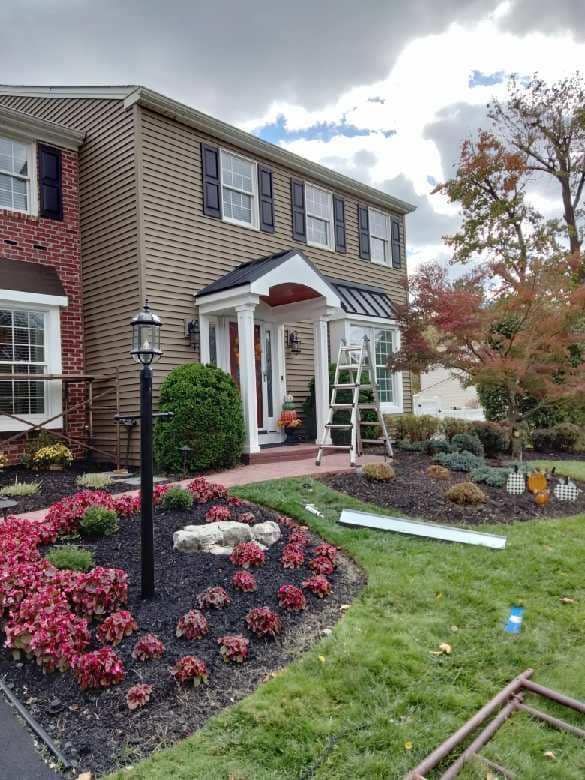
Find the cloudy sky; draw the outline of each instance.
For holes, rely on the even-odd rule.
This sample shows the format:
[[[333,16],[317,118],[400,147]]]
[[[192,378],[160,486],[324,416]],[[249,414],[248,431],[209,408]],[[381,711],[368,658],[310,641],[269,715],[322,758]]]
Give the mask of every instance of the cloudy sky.
[[[408,242],[410,268],[425,259],[446,257],[440,237],[457,226],[457,214],[438,196],[429,195],[435,184],[451,174],[461,139],[486,124],[485,105],[493,95],[503,95],[508,74],[539,74],[551,80],[585,67],[585,17],[582,0],[361,0],[166,0],[2,0],[0,16],[3,33],[0,54],[0,81],[9,84],[143,84],[255,133],[264,138],[417,204],[419,210],[409,219]]]

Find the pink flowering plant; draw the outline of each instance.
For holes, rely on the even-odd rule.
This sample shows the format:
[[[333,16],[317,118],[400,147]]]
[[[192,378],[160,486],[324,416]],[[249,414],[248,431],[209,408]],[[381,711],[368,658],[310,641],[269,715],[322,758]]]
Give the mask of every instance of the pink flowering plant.
[[[177,661],[171,673],[177,682],[183,684],[190,683],[194,686],[207,683],[208,677],[208,673],[206,665],[204,661],[194,656],[184,656]]]
[[[282,624],[279,616],[268,607],[264,606],[251,609],[247,614],[245,618],[246,625],[250,631],[260,637],[268,637],[275,638],[278,634],[282,632]]]
[[[227,592],[220,586],[212,586],[198,594],[196,601],[200,609],[210,608],[215,609],[220,609],[230,605],[231,600]]]
[[[215,499],[227,499],[227,489],[222,485],[210,482],[203,478],[199,477],[194,479],[187,485],[187,489],[193,494],[194,500],[198,503],[205,503]]]
[[[138,639],[132,651],[132,657],[136,660],[143,662],[150,660],[159,659],[165,653],[165,646],[161,640],[155,635],[151,633],[147,633]]]
[[[123,681],[125,674],[123,663],[115,651],[107,646],[95,651],[80,655],[73,661],[73,673],[82,690],[90,689],[107,688]]]
[[[152,685],[144,683],[134,684],[128,691],[126,698],[128,709],[132,711],[144,707],[150,700],[153,689]]]
[[[247,658],[249,654],[249,641],[241,635],[224,635],[217,640],[220,647],[220,652],[225,662],[239,663],[243,663]]]
[[[296,544],[288,543],[283,549],[281,556],[281,562],[284,569],[296,569],[301,567],[304,563],[305,559],[304,548]]]
[[[230,556],[230,561],[235,565],[247,569],[251,567],[257,567],[263,565],[265,561],[265,554],[261,547],[255,542],[243,542],[238,544],[234,547]]]
[[[254,575],[247,571],[243,570],[240,570],[235,572],[232,578],[232,585],[238,590],[244,592],[253,592],[257,590],[257,584]]]
[[[333,573],[335,566],[329,557],[319,556],[314,558],[309,561],[308,565],[315,573],[325,575],[330,575]]]
[[[125,637],[129,636],[138,629],[138,625],[131,613],[129,611],[121,610],[110,615],[101,623],[96,632],[97,639],[104,644],[108,643],[114,645],[119,644]]]
[[[176,628],[176,636],[179,638],[183,637],[190,640],[200,639],[208,633],[208,625],[206,617],[198,610],[191,610],[179,619]]]
[[[214,505],[206,512],[205,516],[205,520],[207,523],[218,522],[223,522],[231,520],[231,511],[229,507],[224,505]]]
[[[302,582],[301,584],[303,588],[308,590],[319,598],[324,598],[331,593],[332,588],[331,584],[324,575],[315,575]]]
[[[299,588],[291,584],[284,584],[279,589],[277,595],[280,607],[288,611],[294,612],[303,611],[306,607],[306,599],[303,591]]]

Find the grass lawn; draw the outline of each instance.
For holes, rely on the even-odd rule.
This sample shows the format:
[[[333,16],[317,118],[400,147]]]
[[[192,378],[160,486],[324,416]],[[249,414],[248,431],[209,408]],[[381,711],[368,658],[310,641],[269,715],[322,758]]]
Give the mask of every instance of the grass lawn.
[[[526,462],[530,465],[543,469],[550,470],[555,466],[557,474],[570,477],[574,479],[585,481],[585,461],[559,460],[532,460]]]
[[[368,508],[313,481],[310,494],[303,479],[250,485],[233,492],[299,518],[350,554],[368,573],[368,585],[337,625],[332,634],[243,701],[213,719],[200,732],[117,777],[187,780],[333,780],[365,778],[379,780],[401,777],[521,670],[533,666],[536,680],[585,700],[585,584],[582,572],[585,555],[585,517],[522,523],[484,528],[508,535],[508,548],[503,551],[411,538],[390,533],[342,528],[335,523],[341,508]],[[584,778],[585,752],[578,739],[532,722],[525,714],[516,714],[483,753],[517,773],[518,778]],[[521,635],[511,636],[502,631],[511,604],[521,602],[527,608]],[[486,779],[486,769],[471,765],[460,777]],[[313,502],[326,514],[322,520],[304,511],[303,504]],[[452,644],[452,655],[432,655],[442,641]],[[578,718],[540,702],[536,705],[578,723]],[[563,606],[560,600],[565,595],[577,601]],[[544,757],[551,750],[556,758]]]

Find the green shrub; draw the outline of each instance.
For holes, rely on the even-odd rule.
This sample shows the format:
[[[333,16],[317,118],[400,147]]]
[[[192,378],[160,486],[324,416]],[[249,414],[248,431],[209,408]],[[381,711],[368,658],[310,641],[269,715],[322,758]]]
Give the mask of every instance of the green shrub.
[[[451,446],[454,451],[459,452],[470,452],[479,457],[483,457],[484,453],[484,448],[480,440],[474,435],[470,433],[460,433],[453,436],[451,440]]]
[[[56,569],[64,569],[85,572],[90,570],[94,565],[94,560],[93,553],[89,550],[72,545],[62,545],[64,546],[55,547],[49,551],[45,557]]]
[[[447,453],[452,451],[452,448],[449,442],[445,439],[429,439],[425,444],[425,452],[430,455],[435,455],[439,453]]]
[[[426,442],[420,441],[411,441],[408,439],[402,439],[395,442],[395,446],[399,449],[406,451],[419,452],[424,452],[425,448]]]
[[[485,455],[490,458],[509,451],[511,443],[511,435],[509,427],[495,422],[478,422],[472,424],[470,432],[480,440],[484,448]]]
[[[365,478],[371,481],[391,481],[395,476],[395,471],[389,464],[383,463],[378,463],[376,464],[368,464],[364,465],[362,471]]]
[[[85,512],[79,524],[80,532],[83,536],[96,537],[110,536],[118,531],[118,519],[115,511],[99,506],[90,506]]]
[[[434,461],[447,468],[453,471],[470,472],[484,465],[483,459],[470,452],[457,452],[453,453],[440,453],[433,458]]]
[[[487,500],[487,496],[478,486],[471,482],[463,482],[455,485],[448,489],[445,495],[451,502],[461,505],[475,505],[483,503]]]
[[[18,497],[24,497],[34,495],[40,490],[40,483],[28,483],[15,481],[15,483],[5,486],[0,491],[0,495],[13,498]]]
[[[98,473],[86,473],[79,476],[76,480],[77,485],[84,488],[95,489],[103,489],[110,486],[113,482],[112,478],[109,474],[97,472]]]
[[[433,479],[446,480],[450,478],[450,473],[448,469],[438,464],[433,464],[428,466],[426,470],[426,474]]]
[[[180,449],[184,444],[191,448],[186,461],[187,471],[194,472],[214,468],[234,467],[240,461],[244,440],[244,422],[240,396],[236,384],[229,374],[214,366],[191,363],[176,367],[166,378],[161,387],[159,409],[164,412],[172,412],[174,416],[170,419],[158,418],[155,430],[155,455],[158,465],[168,472],[177,473],[183,470],[183,459]]]
[[[193,494],[187,490],[177,485],[176,486],[170,487],[164,494],[161,500],[161,505],[164,510],[187,510],[191,508],[193,504]]]
[[[462,419],[454,418],[444,418],[441,423],[441,428],[446,437],[449,441],[456,435],[469,432],[471,428],[471,423]]]
[[[571,423],[560,423],[550,428],[543,428],[532,431],[531,438],[534,449],[541,452],[568,452],[572,451],[582,435],[582,430],[577,426]]]
[[[487,466],[483,466],[473,470],[470,474],[471,480],[476,483],[483,483],[489,486],[497,488],[505,487],[510,470],[506,468],[495,468]]]
[[[440,419],[428,415],[403,414],[387,417],[389,425],[396,431],[396,438],[400,440],[406,439],[415,442],[423,442],[429,439],[440,430]]]

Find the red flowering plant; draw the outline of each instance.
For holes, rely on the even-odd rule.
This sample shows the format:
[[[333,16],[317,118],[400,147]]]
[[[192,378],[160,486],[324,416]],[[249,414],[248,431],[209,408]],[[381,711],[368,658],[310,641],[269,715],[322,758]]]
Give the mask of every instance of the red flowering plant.
[[[144,662],[148,660],[159,659],[164,653],[165,647],[162,641],[155,635],[151,633],[147,633],[137,641],[132,651],[132,657],[136,660]]]
[[[337,555],[337,549],[335,546],[325,543],[321,543],[315,547],[313,551],[315,556],[320,557],[325,557],[330,559],[334,563],[336,559]]]
[[[47,532],[51,537],[50,541],[54,541],[58,536],[72,534],[78,531],[79,522],[88,508],[94,506],[99,506],[115,511],[115,504],[113,496],[104,490],[85,490],[62,499],[51,506],[46,515],[44,524],[47,528]]]
[[[255,542],[243,542],[238,544],[234,547],[230,556],[230,561],[235,565],[247,569],[253,566],[257,567],[263,565],[265,561],[265,554],[261,547]]]
[[[204,661],[194,656],[184,656],[177,661],[171,673],[177,682],[183,684],[191,682],[195,686],[203,683],[207,683],[208,677],[208,673],[206,665]]]
[[[138,625],[129,611],[121,610],[109,615],[98,628],[96,632],[96,636],[100,642],[115,645],[119,644],[124,638],[131,635],[134,631],[138,630]]]
[[[123,681],[125,674],[123,663],[115,651],[108,647],[104,647],[97,650],[81,655],[74,659],[72,667],[75,678],[83,690],[90,688],[106,688]]]
[[[90,619],[94,617],[110,613],[127,603],[128,599],[128,578],[126,573],[120,569],[96,567],[90,571],[79,576],[78,582],[71,591],[70,599],[75,610],[80,614]]]
[[[291,584],[284,584],[279,589],[277,595],[280,607],[288,611],[296,612],[304,610],[306,607],[306,599],[304,594],[301,589]]]
[[[197,603],[200,609],[209,608],[219,609],[227,606],[231,603],[231,599],[225,590],[220,586],[211,586],[197,595]]]
[[[228,496],[227,498],[227,502],[229,506],[235,507],[239,507],[243,505],[244,503],[239,497],[235,496]]]
[[[152,685],[144,683],[139,683],[129,688],[126,698],[128,709],[133,711],[144,706],[149,702],[153,687]]]
[[[220,652],[225,662],[242,663],[249,656],[249,641],[241,635],[224,635],[217,640],[220,647]]]
[[[333,573],[335,566],[333,562],[327,557],[323,556],[319,556],[314,558],[309,561],[308,565],[312,570],[318,574],[329,575]]]
[[[332,587],[330,583],[324,575],[319,575],[319,574],[301,582],[302,587],[308,590],[318,597],[320,598],[324,598],[331,593]]]
[[[246,625],[250,631],[260,637],[270,637],[275,638],[277,634],[282,633],[282,624],[279,616],[268,607],[264,606],[251,609],[247,614],[245,618]]]
[[[231,520],[231,512],[229,506],[219,505],[214,505],[206,512],[205,517],[205,522],[209,523],[216,522],[223,522]]]
[[[299,568],[303,565],[305,558],[304,549],[300,546],[296,544],[287,544],[283,549],[281,556],[281,562],[284,569],[294,569]]]
[[[208,482],[205,478],[200,477],[194,479],[187,485],[187,489],[193,494],[194,500],[198,503],[204,503],[216,499],[223,499],[227,498],[227,490],[222,484]]]
[[[287,410],[283,410],[278,418],[276,423],[279,428],[288,429],[296,429],[302,425],[302,420],[294,409]]]
[[[310,535],[307,529],[302,527],[295,527],[291,532],[288,539],[288,544],[296,545],[302,547],[304,547],[310,544]]]
[[[170,488],[170,484],[158,484],[153,486],[153,504],[158,505],[161,501],[163,497]]]
[[[197,610],[191,610],[179,619],[176,628],[176,636],[179,638],[184,637],[189,640],[200,639],[208,633],[208,624],[204,614]]]
[[[250,572],[243,570],[239,571],[236,571],[232,577],[232,583],[235,588],[243,592],[253,592],[257,590],[257,585],[255,577]]]
[[[237,516],[237,521],[251,526],[256,523],[256,518],[253,512],[247,511],[242,513]]]
[[[127,518],[139,512],[141,503],[140,502],[140,495],[133,496],[127,495],[114,498],[114,509],[118,517]]]

